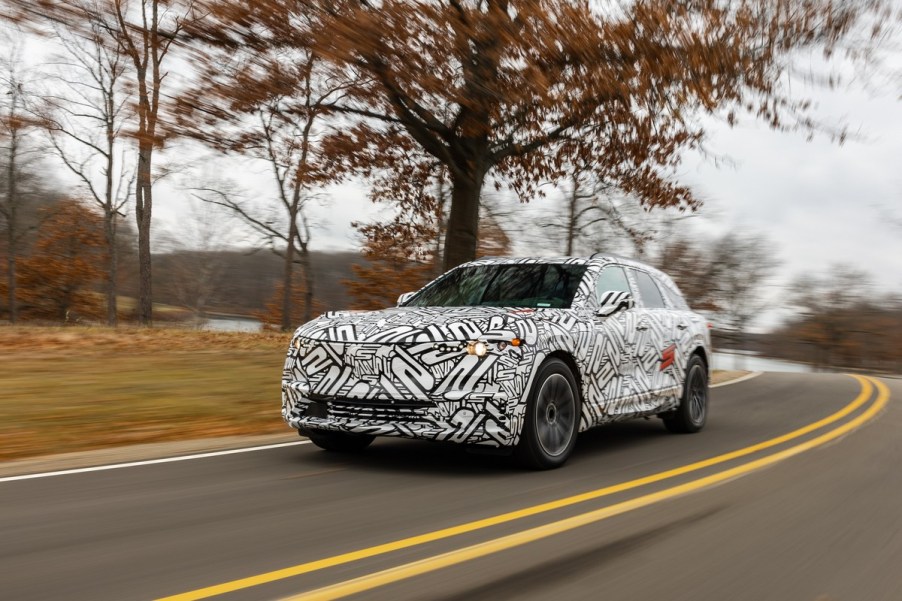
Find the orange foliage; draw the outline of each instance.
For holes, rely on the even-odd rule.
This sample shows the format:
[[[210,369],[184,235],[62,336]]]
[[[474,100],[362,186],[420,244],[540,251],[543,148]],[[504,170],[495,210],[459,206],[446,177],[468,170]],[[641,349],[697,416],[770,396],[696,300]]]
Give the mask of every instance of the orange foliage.
[[[440,211],[431,218],[412,219],[404,220],[400,218],[386,224],[373,224],[357,226],[366,239],[362,254],[369,260],[367,265],[352,265],[356,279],[344,282],[354,300],[351,308],[373,310],[394,306],[400,294],[418,290],[441,272],[436,252],[441,242]],[[484,215],[480,224],[477,257],[509,255],[511,242],[506,232],[491,215]]]
[[[103,298],[93,290],[104,278],[105,245],[102,216],[90,207],[73,200],[64,200],[44,211],[48,216],[40,225],[31,256],[22,260],[19,281],[19,294],[23,316],[64,321],[70,321],[84,317],[99,317],[104,314]]]
[[[362,254],[369,260],[367,265],[352,265],[355,279],[344,282],[354,300],[351,306],[355,309],[381,309],[394,306],[400,293],[418,290],[436,275],[436,268],[433,256],[429,252],[429,245],[435,240],[436,232],[434,227],[395,223],[379,224],[358,227],[367,239]]]
[[[281,329],[283,322],[282,304],[283,300],[284,283],[280,281],[276,285],[272,295],[266,303],[264,311],[255,313],[254,316],[261,320],[265,329]],[[291,298],[291,309],[288,323],[295,325],[300,325],[305,312],[306,302],[306,287],[303,281],[294,282]],[[317,315],[325,311],[325,306],[319,301],[313,298],[311,310],[313,315]]]

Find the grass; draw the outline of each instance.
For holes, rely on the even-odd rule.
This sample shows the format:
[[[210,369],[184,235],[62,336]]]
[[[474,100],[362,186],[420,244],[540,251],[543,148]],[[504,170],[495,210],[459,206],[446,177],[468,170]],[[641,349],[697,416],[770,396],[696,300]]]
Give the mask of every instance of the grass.
[[[0,460],[132,444],[222,436],[286,432],[279,413],[281,368],[289,336],[281,333],[239,333],[157,328],[48,327],[0,326]],[[715,373],[714,382],[724,380],[723,375],[742,375]]]
[[[247,334],[167,329],[50,327],[0,327],[0,460],[137,443],[244,434],[260,434],[286,431],[279,414],[281,367],[289,335],[274,333]]]

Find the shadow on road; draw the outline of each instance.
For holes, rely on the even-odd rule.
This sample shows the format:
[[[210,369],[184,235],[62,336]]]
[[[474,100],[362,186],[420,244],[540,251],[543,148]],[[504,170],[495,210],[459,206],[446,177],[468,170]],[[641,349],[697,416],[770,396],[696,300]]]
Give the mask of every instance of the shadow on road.
[[[497,477],[499,473],[527,473],[531,472],[519,466],[514,457],[504,450],[472,450],[457,444],[390,438],[379,438],[369,447],[360,453],[337,453],[324,451],[311,447],[311,452],[297,455],[294,461],[303,464],[305,468],[315,467],[319,469],[356,468],[370,472],[378,471],[412,473],[432,476],[439,475],[450,477]],[[571,462],[595,461],[612,452],[618,452],[647,445],[650,441],[674,436],[665,431],[659,420],[635,420],[601,426],[580,434]]]

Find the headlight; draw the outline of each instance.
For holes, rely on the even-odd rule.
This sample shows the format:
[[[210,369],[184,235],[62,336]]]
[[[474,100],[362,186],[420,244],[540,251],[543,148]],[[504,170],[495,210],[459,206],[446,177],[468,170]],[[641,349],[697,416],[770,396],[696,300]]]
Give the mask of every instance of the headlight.
[[[299,336],[298,338],[296,338],[292,344],[293,346],[296,350],[300,350],[301,346],[301,340]]]
[[[488,344],[483,341],[470,341],[467,345],[467,353],[479,357],[484,357],[488,352]]]

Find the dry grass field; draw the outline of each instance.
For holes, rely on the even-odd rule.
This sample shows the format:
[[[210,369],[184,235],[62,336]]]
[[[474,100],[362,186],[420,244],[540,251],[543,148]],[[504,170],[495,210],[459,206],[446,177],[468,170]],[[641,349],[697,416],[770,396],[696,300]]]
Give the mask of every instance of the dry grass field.
[[[59,327],[7,327],[0,327],[0,460],[129,444],[241,434],[259,434],[286,431],[279,414],[279,384],[288,335],[277,333],[248,334],[167,329]]]

